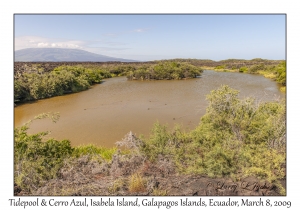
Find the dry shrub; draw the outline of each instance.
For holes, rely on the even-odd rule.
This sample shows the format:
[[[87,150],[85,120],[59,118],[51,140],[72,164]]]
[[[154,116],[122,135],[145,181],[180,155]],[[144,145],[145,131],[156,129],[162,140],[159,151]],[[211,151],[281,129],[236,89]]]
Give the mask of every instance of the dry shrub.
[[[129,191],[132,192],[145,192],[146,190],[146,180],[138,173],[134,173],[136,174],[131,175],[129,179]]]
[[[125,148],[130,150],[133,154],[134,153],[140,154],[140,149],[143,145],[144,143],[138,138],[130,131],[130,132],[125,135],[125,136],[121,141],[117,141],[115,144],[119,147],[125,147]]]
[[[163,190],[158,188],[154,188],[152,194],[154,196],[167,196],[167,190]]]
[[[124,178],[121,178],[117,179],[112,183],[110,187],[108,187],[108,189],[109,193],[113,194],[121,190],[126,184],[126,180]]]

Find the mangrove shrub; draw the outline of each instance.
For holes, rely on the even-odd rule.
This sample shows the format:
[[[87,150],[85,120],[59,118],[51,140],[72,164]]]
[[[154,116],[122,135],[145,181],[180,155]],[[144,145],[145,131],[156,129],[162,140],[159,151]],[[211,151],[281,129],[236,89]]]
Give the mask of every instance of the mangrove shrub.
[[[134,70],[129,71],[127,74],[127,78],[130,80],[136,79],[137,80],[171,80],[175,79],[194,78],[198,76],[200,76],[203,71],[201,68],[188,63],[182,62],[161,61],[156,64],[150,65],[144,65]]]
[[[285,123],[286,121],[285,102],[258,102],[252,98],[238,99],[238,91],[226,86],[220,88],[212,91],[207,97],[209,104],[205,115],[201,118],[200,123],[195,130],[188,132],[184,132],[178,126],[171,132],[165,126],[158,123],[155,124],[149,139],[144,139],[144,145],[142,148],[147,157],[153,161],[160,155],[164,156],[175,162],[178,171],[182,173],[205,174],[214,177],[218,177],[229,176],[237,178],[241,178],[248,175],[253,175],[257,177],[274,181],[284,177],[284,171],[281,166],[285,163],[286,139],[286,130]]]

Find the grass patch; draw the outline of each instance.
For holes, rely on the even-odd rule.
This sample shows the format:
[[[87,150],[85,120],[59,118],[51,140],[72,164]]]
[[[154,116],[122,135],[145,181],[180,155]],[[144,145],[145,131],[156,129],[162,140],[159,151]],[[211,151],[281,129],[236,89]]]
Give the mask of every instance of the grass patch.
[[[280,87],[280,91],[282,92],[286,92],[286,86],[282,86],[284,87]]]
[[[107,161],[111,161],[113,156],[117,150],[117,148],[107,148],[99,146],[96,146],[92,144],[88,144],[90,145],[83,145],[74,147],[72,154],[72,156],[77,158],[81,156],[88,155],[92,157],[97,157],[100,155],[103,159]]]
[[[116,193],[124,187],[126,186],[126,180],[123,178],[118,178],[120,179],[116,179],[108,189],[109,191],[109,193],[114,194]]]
[[[167,196],[167,190],[163,190],[158,188],[154,188],[152,194],[154,196]]]
[[[133,193],[140,192],[145,192],[146,190],[146,180],[138,173],[136,173],[132,175],[129,178],[128,189],[129,187],[129,192]]]
[[[276,79],[276,75],[277,76],[275,72],[261,71],[259,71],[257,72],[267,78],[274,79]]]

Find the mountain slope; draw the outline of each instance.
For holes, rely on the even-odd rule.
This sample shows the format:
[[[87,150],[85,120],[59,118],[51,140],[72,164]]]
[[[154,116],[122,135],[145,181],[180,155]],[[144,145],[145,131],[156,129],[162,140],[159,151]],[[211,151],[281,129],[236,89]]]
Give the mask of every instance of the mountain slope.
[[[106,56],[85,51],[84,50],[74,49],[51,48],[26,48],[28,49],[24,49],[15,51],[15,61],[22,61],[26,62],[43,61],[58,62],[62,61],[83,62],[104,62],[111,61],[132,62],[136,62],[133,60],[131,60]]]

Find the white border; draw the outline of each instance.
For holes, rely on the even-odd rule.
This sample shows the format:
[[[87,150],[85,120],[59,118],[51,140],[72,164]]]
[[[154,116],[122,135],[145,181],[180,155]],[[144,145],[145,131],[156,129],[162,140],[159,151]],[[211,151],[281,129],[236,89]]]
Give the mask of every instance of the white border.
[[[300,182],[296,178],[299,171],[298,163],[299,145],[298,135],[297,131],[299,126],[297,121],[299,114],[299,88],[297,88],[297,83],[299,79],[299,54],[296,52],[300,49],[299,42],[299,16],[298,5],[296,1],[270,0],[260,1],[262,0],[242,1],[238,0],[230,1],[219,0],[209,1],[192,1],[188,0],[182,1],[163,1],[153,0],[148,2],[139,0],[115,1],[67,1],[55,0],[49,1],[31,0],[23,1],[19,0],[11,1],[5,0],[1,4],[0,11],[1,19],[0,17],[1,31],[0,35],[1,51],[1,78],[0,86],[1,96],[1,136],[0,159],[1,163],[0,196],[0,205],[2,209],[10,209],[8,199],[17,197],[13,197],[13,107],[13,14],[16,13],[152,13],[258,13],[287,13],[287,75],[287,97],[288,107],[287,111],[288,123],[288,147],[287,156],[288,160],[287,169],[287,197],[272,197],[271,200],[290,200],[294,209],[300,206],[297,191]],[[170,197],[166,200],[179,199],[179,197],[172,198]],[[227,197],[222,197],[218,200],[227,200]],[[69,197],[63,197],[59,200],[70,199]],[[97,209],[108,209],[104,207],[97,207]],[[264,207],[256,207],[256,209],[264,209]],[[28,197],[32,201],[35,197]],[[79,207],[75,209],[87,209]],[[228,207],[222,209],[232,209]],[[180,208],[170,208],[173,209],[182,209]],[[25,209],[34,209],[29,207]],[[50,209],[54,207],[46,207]]]

